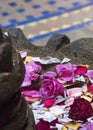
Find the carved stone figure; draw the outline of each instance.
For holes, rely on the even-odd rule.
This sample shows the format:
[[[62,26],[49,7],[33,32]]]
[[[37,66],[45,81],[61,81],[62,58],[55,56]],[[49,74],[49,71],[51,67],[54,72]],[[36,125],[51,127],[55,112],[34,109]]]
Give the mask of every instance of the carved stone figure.
[[[25,70],[23,62],[20,56],[16,51],[12,44],[14,43],[11,41],[11,37],[8,32],[8,31],[4,29],[0,29],[0,130],[35,130],[35,126],[33,114],[31,110],[27,105],[25,100],[23,96],[22,96],[20,91],[20,87],[23,81],[24,77]]]

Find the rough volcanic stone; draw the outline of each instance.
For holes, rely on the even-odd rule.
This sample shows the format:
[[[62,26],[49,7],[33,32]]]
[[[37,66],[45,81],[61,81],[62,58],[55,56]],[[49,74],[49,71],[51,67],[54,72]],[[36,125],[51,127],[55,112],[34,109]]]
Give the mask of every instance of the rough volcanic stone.
[[[38,56],[42,57],[50,55],[50,56],[60,58],[58,59],[63,59],[65,57],[70,58],[72,63],[81,64],[88,64],[90,68],[92,68],[93,70],[93,59],[92,61],[93,53],[93,38],[83,38],[75,41],[71,43],[69,39],[66,35],[61,34],[57,34],[53,36],[47,41],[45,42],[47,42],[46,46],[42,47],[40,46],[36,46],[31,43],[29,43],[27,39],[25,37],[23,33],[20,29],[11,29],[9,30],[11,37],[12,35],[12,40],[15,42],[13,42],[16,49],[20,51],[21,50],[26,50],[28,51],[28,55],[34,56]],[[59,40],[56,40],[56,36],[57,38]],[[19,44],[16,44],[17,43]]]
[[[46,46],[50,51],[52,50],[56,51],[63,47],[65,45],[70,43],[70,39],[65,35],[63,34],[55,34],[51,36],[48,40]]]

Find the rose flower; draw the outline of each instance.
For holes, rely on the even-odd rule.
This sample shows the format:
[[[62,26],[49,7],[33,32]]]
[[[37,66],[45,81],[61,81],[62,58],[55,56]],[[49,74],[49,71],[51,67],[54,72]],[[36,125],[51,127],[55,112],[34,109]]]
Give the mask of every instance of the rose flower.
[[[43,99],[44,98],[46,99],[51,98],[57,96],[63,93],[64,92],[64,88],[62,84],[57,81],[56,79],[52,78],[47,78],[49,79],[44,79],[42,82],[42,84],[40,88],[40,91],[39,91]]]
[[[77,120],[86,121],[87,119],[88,118],[92,116],[93,116],[93,109],[90,103],[91,102],[89,102],[86,100],[82,98],[78,98],[74,99],[74,101],[72,105],[70,106],[69,117],[70,118],[74,120]]]

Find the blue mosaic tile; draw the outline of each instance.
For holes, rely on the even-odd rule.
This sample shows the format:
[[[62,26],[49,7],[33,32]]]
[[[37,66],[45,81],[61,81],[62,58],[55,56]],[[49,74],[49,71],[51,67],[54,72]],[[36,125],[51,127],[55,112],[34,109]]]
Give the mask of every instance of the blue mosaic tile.
[[[81,3],[79,2],[73,2],[72,5],[76,7],[79,6],[81,6]]]
[[[83,0],[58,0],[59,1],[55,0],[43,0],[39,1],[33,0],[0,0],[0,10],[1,14],[0,12],[1,17],[0,17],[2,21],[0,21],[1,26],[5,26],[6,23],[9,23],[9,27],[13,25],[23,25],[29,23],[34,22],[45,19],[55,16],[59,16],[66,12],[68,12],[68,13],[75,10],[82,8],[86,6],[93,5],[93,0],[84,0],[82,1],[84,2],[80,2]],[[17,21],[19,17],[21,17],[20,20],[20,22],[17,22]],[[37,9],[36,12],[36,13],[31,10],[35,10],[33,9]],[[66,6],[67,1],[69,4],[69,6]],[[44,3],[45,4],[47,5],[45,6],[50,8],[43,8],[45,7]],[[7,7],[8,5],[8,12],[6,11]],[[12,13],[11,9],[13,10],[13,14]],[[57,7],[56,5],[57,2]],[[23,13],[24,15],[21,14]],[[58,6],[59,4],[59,8]],[[28,11],[29,9],[29,13]],[[16,8],[13,8],[14,7]],[[13,15],[14,14],[14,17]],[[5,20],[7,21],[4,21]]]
[[[57,8],[58,10],[63,12],[66,11],[66,8],[62,6],[61,6]]]
[[[20,8],[16,10],[18,11],[17,12],[21,13],[25,12],[25,9],[24,8]]]
[[[10,19],[9,22],[15,24],[17,23],[17,20],[15,19]]]
[[[31,21],[33,21],[37,19],[35,17],[31,15],[27,15],[26,18]]]
[[[7,12],[2,12],[2,16],[6,17],[7,16],[10,14]]]
[[[24,0],[24,2],[31,2],[33,0]]]
[[[31,6],[36,9],[40,8],[41,6],[38,4]]]
[[[17,3],[15,2],[11,2],[7,4],[12,7],[18,6],[17,5]]]
[[[40,12],[44,15],[47,15],[51,13],[47,10]]]
[[[56,1],[52,1],[54,0],[48,2],[49,5],[53,5],[56,4]]]

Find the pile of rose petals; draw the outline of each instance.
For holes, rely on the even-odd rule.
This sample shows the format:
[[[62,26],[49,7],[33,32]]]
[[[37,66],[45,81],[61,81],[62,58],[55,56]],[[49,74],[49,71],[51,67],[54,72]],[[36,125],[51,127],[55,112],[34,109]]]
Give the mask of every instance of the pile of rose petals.
[[[33,111],[37,130],[44,130],[42,129],[49,130],[56,130],[54,129],[61,130],[92,130],[93,128],[93,70],[91,70],[85,65],[77,65],[69,63],[70,59],[66,58],[61,62],[59,59],[54,58],[50,57],[40,58],[27,56],[24,62],[25,68],[25,75],[24,80],[21,86],[21,91],[32,110]],[[54,71],[49,71],[42,73],[44,61],[46,62],[46,66],[48,64],[56,63],[55,68],[54,66]]]

